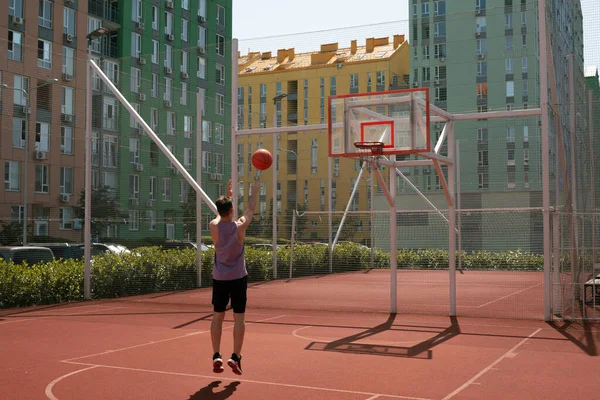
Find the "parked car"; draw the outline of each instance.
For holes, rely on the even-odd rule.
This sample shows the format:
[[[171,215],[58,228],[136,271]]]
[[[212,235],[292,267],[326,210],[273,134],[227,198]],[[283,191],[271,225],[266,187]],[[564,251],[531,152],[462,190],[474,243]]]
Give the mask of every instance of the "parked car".
[[[205,251],[209,249],[210,248],[206,245],[202,243],[201,244],[200,250],[203,251]],[[197,249],[198,248],[197,243],[193,242],[190,243],[194,246],[193,247]]]
[[[0,255],[7,261],[12,261],[16,264],[21,264],[26,262],[27,264],[32,265],[41,262],[51,262],[54,258],[54,253],[48,247],[34,246],[7,246],[3,247],[0,247]]]
[[[262,243],[258,244],[252,244],[251,247],[264,250],[272,251],[273,246],[272,245],[271,243]],[[277,245],[276,249],[278,250],[282,247],[279,245]]]
[[[30,246],[45,247],[51,249],[53,253],[55,258],[60,259],[81,259],[83,256],[83,247],[77,244],[67,243],[29,243]]]

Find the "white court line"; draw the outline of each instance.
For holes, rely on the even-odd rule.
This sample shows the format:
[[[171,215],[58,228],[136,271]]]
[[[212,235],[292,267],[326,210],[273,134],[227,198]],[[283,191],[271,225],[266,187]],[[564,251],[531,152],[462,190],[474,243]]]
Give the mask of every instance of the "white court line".
[[[111,369],[140,372],[144,372],[165,375],[169,375],[208,379],[214,379],[218,377],[219,380],[234,381],[245,383],[249,383],[283,387],[298,389],[306,389],[329,392],[353,394],[369,396],[372,399],[379,397],[383,397],[409,400],[431,400],[431,399],[397,395],[385,394],[330,388],[304,385],[298,385],[274,382],[263,381],[232,378],[227,378],[216,375],[205,375],[173,372],[157,370],[123,367],[99,364],[94,364],[74,362],[69,364],[86,365],[91,367],[75,372],[81,372],[91,368],[100,367]],[[55,400],[59,399],[51,399]]]
[[[329,343],[331,339],[315,338],[299,335],[298,332],[305,329],[311,328],[314,326],[305,326],[297,329],[292,332],[292,335],[297,338],[313,342],[325,342]],[[391,346],[421,343],[423,341],[371,341],[367,344],[372,345]],[[361,330],[360,328],[339,328],[342,329],[350,329]]]
[[[542,285],[542,283],[538,283],[538,284],[531,286],[521,290],[502,297],[479,306],[476,308],[481,308],[488,305],[504,299],[517,294],[521,293],[525,291],[536,287]]]
[[[87,314],[95,312],[112,310],[116,309],[120,309],[124,307],[112,307],[110,308],[105,308],[101,310],[90,310],[77,313],[61,314],[55,314],[48,316],[41,316],[39,317],[33,316],[29,318],[19,319],[8,321],[0,322],[0,325],[10,324],[11,323],[24,322],[37,321],[56,317],[71,316],[75,316]]]
[[[71,372],[71,373],[66,374],[58,378],[57,378],[48,384],[45,390],[45,393],[48,398],[48,399],[53,400],[60,400],[59,399],[55,397],[52,391],[53,388],[55,384],[56,384],[62,380],[78,373],[97,368],[100,366],[90,366],[90,367]]]
[[[374,400],[380,397],[380,395],[375,395],[371,397],[370,397],[367,399],[365,400]]]
[[[492,369],[499,363],[511,355],[521,346],[528,340],[534,336],[542,330],[542,328],[538,329],[522,340],[516,345],[505,353],[499,358],[491,364],[482,370],[472,378],[460,387],[442,399],[443,400],[448,400],[455,396],[461,392],[490,370]]]
[[[101,352],[68,359],[59,361],[61,362],[70,363],[74,360],[78,360],[83,358],[87,358],[95,356],[104,355],[136,348],[144,347],[150,345],[171,341],[197,335],[206,333],[210,333],[210,330],[205,330],[203,331],[199,331],[187,333],[187,334],[165,339],[143,343],[135,345],[117,349],[112,350],[108,350]],[[229,326],[223,327],[223,330],[233,328],[234,324]],[[266,320],[283,317],[284,315],[268,318]],[[257,322],[264,322],[264,320],[258,320]]]

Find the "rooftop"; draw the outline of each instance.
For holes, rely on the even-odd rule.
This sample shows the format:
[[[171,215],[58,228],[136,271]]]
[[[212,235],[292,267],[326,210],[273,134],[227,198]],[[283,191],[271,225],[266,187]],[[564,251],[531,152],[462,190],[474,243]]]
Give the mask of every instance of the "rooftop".
[[[239,58],[239,74],[244,75],[264,73],[294,69],[298,69],[328,65],[376,61],[389,58],[404,45],[408,45],[404,35],[394,35],[391,43],[389,37],[377,38],[367,38],[364,46],[358,46],[356,40],[351,41],[351,47],[339,48],[337,43],[322,44],[320,51],[316,51],[296,54],[294,48],[278,50],[276,56],[269,52],[252,52]]]

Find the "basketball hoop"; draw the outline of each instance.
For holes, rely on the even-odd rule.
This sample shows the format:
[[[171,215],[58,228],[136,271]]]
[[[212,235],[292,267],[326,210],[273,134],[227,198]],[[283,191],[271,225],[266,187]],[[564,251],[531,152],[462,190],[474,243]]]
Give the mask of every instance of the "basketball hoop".
[[[359,159],[362,161],[372,162],[383,155],[384,142],[355,142],[354,145],[358,151]]]

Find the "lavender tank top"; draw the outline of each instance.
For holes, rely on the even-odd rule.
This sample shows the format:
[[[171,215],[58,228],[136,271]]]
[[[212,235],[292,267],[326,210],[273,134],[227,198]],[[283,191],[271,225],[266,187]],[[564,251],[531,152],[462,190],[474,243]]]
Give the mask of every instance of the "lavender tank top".
[[[237,234],[238,226],[236,221],[230,222],[218,222],[218,239],[215,245],[215,252],[213,270],[213,279],[218,280],[233,280],[242,278],[247,275],[244,252],[244,248],[243,244],[239,242]]]

